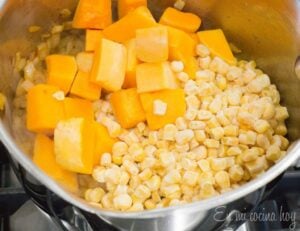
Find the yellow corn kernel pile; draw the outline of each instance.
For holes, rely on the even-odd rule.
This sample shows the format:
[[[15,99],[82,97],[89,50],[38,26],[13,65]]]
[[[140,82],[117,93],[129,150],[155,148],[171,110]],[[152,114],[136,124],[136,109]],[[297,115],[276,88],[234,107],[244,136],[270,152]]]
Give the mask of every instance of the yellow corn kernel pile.
[[[280,99],[276,86],[271,84],[269,77],[256,67],[254,62],[239,61],[236,66],[229,65],[219,57],[212,57],[208,48],[203,45],[198,45],[196,50],[198,57],[199,69],[192,80],[187,73],[183,72],[184,66],[181,61],[172,61],[171,66],[185,92],[187,108],[185,116],[177,118],[176,122],[156,131],[150,131],[146,123],[139,123],[135,128],[127,130],[121,128],[115,119],[108,101],[100,100],[94,103],[96,120],[107,127],[111,135],[120,139],[113,147],[112,153],[104,153],[99,164],[94,170],[93,177],[96,181],[105,185],[103,190],[96,188],[86,190],[85,199],[106,209],[113,209],[125,211],[138,211],[182,204],[211,197],[237,187],[254,178],[265,171],[284,156],[289,143],[285,137],[287,130],[284,122],[289,116],[286,108],[279,104]],[[162,102],[157,102],[158,108],[162,108]],[[163,115],[163,109],[156,110]]]

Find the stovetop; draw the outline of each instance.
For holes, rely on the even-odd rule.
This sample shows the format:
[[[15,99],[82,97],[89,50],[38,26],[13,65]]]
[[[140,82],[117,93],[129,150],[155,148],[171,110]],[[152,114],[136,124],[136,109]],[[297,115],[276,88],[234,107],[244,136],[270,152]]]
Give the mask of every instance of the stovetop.
[[[80,219],[74,222],[74,218],[71,226],[65,221],[58,221],[51,217],[42,210],[37,207],[28,197],[19,183],[12,170],[4,153],[0,151],[0,231],[29,231],[36,230],[51,231],[72,230],[87,231],[100,230],[113,231],[118,230],[104,222],[95,229],[88,225],[81,223]],[[262,231],[300,230],[300,169],[293,167],[286,172],[273,191],[262,204],[253,211],[246,215],[242,214],[236,218],[240,221],[244,221],[243,225],[237,231]],[[60,227],[64,223],[64,228]],[[0,150],[2,150],[0,143]],[[75,222],[76,227],[73,226]],[[230,229],[223,230],[229,231]],[[73,212],[76,212],[76,208]],[[195,230],[201,230],[196,228]]]

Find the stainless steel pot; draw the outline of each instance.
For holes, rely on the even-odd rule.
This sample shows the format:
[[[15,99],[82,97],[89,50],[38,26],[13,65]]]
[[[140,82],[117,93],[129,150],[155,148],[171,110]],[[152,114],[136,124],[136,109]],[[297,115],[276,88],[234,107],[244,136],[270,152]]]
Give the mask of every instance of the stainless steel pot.
[[[223,226],[230,226],[231,216],[238,211],[243,211],[243,207],[250,209],[262,199],[266,185],[277,177],[296,161],[300,155],[300,82],[295,73],[295,63],[300,51],[300,2],[296,0],[206,0],[187,0],[185,10],[197,13],[202,17],[204,23],[203,28],[223,28],[229,40],[243,50],[241,57],[256,60],[259,67],[271,76],[271,80],[277,85],[282,97],[282,103],[289,108],[290,118],[288,122],[289,138],[293,143],[290,147],[286,156],[278,163],[261,176],[237,189],[213,198],[181,206],[142,212],[125,213],[102,210],[91,206],[81,199],[65,191],[55,182],[38,169],[27,155],[23,153],[14,140],[15,135],[19,132],[11,130],[11,103],[18,78],[13,73],[12,60],[16,52],[20,51],[25,54],[36,46],[38,37],[31,35],[27,32],[28,26],[38,24],[48,28],[57,21],[60,9],[67,8],[74,10],[77,0],[7,0],[2,7],[0,14],[0,91],[5,93],[8,99],[6,111],[2,116],[0,127],[0,138],[10,152],[13,162],[21,165],[26,172],[25,177],[28,182],[37,185],[44,185],[61,198],[85,212],[95,215],[120,228],[128,230],[188,230],[200,224],[208,231]],[[149,5],[157,17],[166,6],[173,5],[173,1],[150,0]],[[222,208],[223,214],[219,213]]]

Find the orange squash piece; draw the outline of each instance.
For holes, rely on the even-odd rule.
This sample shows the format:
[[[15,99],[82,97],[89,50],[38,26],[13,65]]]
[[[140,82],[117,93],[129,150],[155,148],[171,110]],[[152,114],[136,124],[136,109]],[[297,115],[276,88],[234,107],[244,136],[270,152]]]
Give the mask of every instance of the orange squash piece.
[[[46,57],[46,63],[48,75],[47,79],[47,83],[51,85],[54,85],[58,87],[66,93],[68,93],[70,89],[76,74],[77,70],[77,64],[75,59],[73,56],[61,55],[50,55]]]
[[[171,7],[168,7],[164,12],[160,19],[159,23],[164,25],[168,25],[187,32],[191,33],[196,32],[199,28],[201,24],[201,20],[197,15],[190,13],[183,12]]]
[[[38,84],[32,88],[28,91],[27,100],[27,122],[26,120],[28,130],[34,132],[40,133],[53,134],[54,129],[59,121],[64,118],[64,110],[63,101],[56,100],[53,96],[53,94],[61,90],[58,87],[44,84]]]
[[[148,8],[144,6],[141,6],[130,12],[125,16],[118,21],[112,24],[103,30],[103,34],[105,38],[110,39],[114,41],[122,43],[126,41],[135,37],[136,31],[138,29],[152,27],[156,25],[156,22]]]
[[[215,30],[209,30],[198,32],[197,34],[201,43],[208,47],[213,55],[222,58],[222,59],[230,64],[234,65],[236,62],[236,60],[232,52],[225,36],[222,30],[221,29],[217,29]]]
[[[199,69],[199,66],[197,61],[195,57],[191,56],[189,57],[184,57],[182,60],[182,61],[184,64],[184,72],[186,72],[189,76],[191,79],[195,79],[196,77],[196,73]]]
[[[85,49],[85,50],[90,52],[94,51],[97,46],[98,46],[100,42],[103,37],[103,34],[101,30],[95,30],[87,29],[86,32]]]
[[[33,162],[42,170],[51,177],[63,186],[70,191],[74,193],[78,191],[78,187],[77,174],[64,169],[56,162],[54,151],[54,144],[52,140],[46,136],[41,134],[38,134],[35,139],[34,148],[33,158]]]
[[[156,92],[150,93],[144,93],[140,95],[142,105],[146,113],[146,117],[148,125],[151,130],[156,130],[161,128],[165,126],[166,124],[175,122],[177,118],[182,116],[185,114],[186,108],[185,95],[183,89],[175,89],[171,90],[164,90]],[[167,104],[167,110],[165,115],[162,116],[153,114],[153,105],[155,100],[160,100]]]
[[[134,39],[132,39],[124,43],[125,46],[127,51],[127,64],[125,78],[123,86],[123,88],[136,88],[136,67],[139,62],[136,55],[136,40]]]
[[[95,51],[94,60],[92,68],[90,75],[90,81],[96,84],[109,91],[115,91],[120,90],[124,82],[127,63],[127,54],[125,46],[120,44],[106,39],[102,39],[99,47]]]
[[[147,0],[118,0],[118,14],[119,18],[121,18],[123,17],[131,11],[137,8],[138,7],[143,6],[147,6]]]
[[[99,165],[102,154],[107,152],[110,153],[112,152],[112,148],[117,139],[110,137],[106,127],[97,122],[94,122],[94,124],[96,132],[96,145],[94,157],[94,165]]]
[[[169,48],[168,47],[168,30],[164,27],[160,27],[156,26],[158,27],[154,27],[143,29],[138,29],[136,32],[136,51],[138,59],[145,62],[155,63],[160,62],[167,61],[168,59]]]
[[[65,119],[76,118],[77,118],[81,117],[91,121],[94,120],[94,114],[92,102],[83,99],[66,97],[64,100],[64,109]]]
[[[60,121],[57,126],[54,133],[54,147],[56,158],[57,163],[64,168],[70,171],[85,174],[91,174],[93,169],[94,163],[95,145],[96,133],[93,121],[90,121],[83,118],[74,118],[66,120]]]
[[[80,0],[77,7],[74,17],[73,22],[73,26],[74,28],[83,29],[103,29],[110,25],[112,23],[112,19],[111,0]]]
[[[121,90],[112,94],[110,99],[113,109],[115,115],[118,121],[123,128],[131,128],[135,126],[140,122],[142,122],[146,119],[144,110],[143,109],[136,88],[130,88],[132,89]]]
[[[94,84],[89,81],[89,73],[78,71],[72,86],[71,89],[70,93],[75,96],[83,98],[91,101],[99,99],[101,95],[101,89],[98,85]]]
[[[195,40],[187,33],[181,30],[168,26],[166,26],[167,30],[168,30],[169,40],[169,60],[182,60],[187,58],[188,57],[192,56],[196,56],[196,46],[197,44]]]
[[[139,64],[136,69],[136,73],[137,89],[138,93],[150,92],[157,91],[165,89],[173,89],[178,88],[178,83],[176,77],[172,71],[169,62],[164,62],[160,63],[147,63]]]

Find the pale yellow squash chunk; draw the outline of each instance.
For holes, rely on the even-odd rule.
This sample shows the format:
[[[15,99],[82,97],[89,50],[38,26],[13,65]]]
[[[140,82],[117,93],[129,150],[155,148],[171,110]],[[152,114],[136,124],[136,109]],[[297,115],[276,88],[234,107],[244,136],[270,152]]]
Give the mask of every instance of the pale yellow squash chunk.
[[[106,39],[102,39],[99,47],[95,51],[94,60],[92,68],[90,75],[90,81],[100,86],[108,91],[116,91],[120,90],[124,82],[127,63],[127,54],[125,46],[120,44]]]

